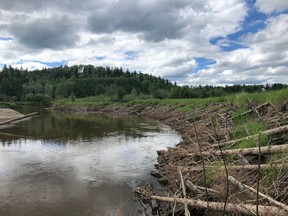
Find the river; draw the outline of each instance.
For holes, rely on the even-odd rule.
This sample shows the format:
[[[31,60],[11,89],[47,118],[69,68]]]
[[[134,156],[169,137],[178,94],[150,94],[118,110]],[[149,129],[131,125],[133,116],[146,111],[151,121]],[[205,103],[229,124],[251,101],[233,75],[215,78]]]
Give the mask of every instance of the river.
[[[28,121],[23,121],[0,129],[0,215],[7,216],[74,216],[116,215],[119,211],[124,215],[138,215],[139,204],[133,198],[133,188],[148,181],[158,184],[149,173],[157,161],[157,150],[164,149],[169,146],[174,146],[181,140],[181,136],[169,127],[158,122],[136,117],[115,117],[92,114],[74,114],[46,111]]]

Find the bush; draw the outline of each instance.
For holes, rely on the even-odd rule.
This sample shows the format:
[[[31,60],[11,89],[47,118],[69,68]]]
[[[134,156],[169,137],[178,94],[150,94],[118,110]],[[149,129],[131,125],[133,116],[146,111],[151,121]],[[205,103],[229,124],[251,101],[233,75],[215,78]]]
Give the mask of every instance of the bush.
[[[8,97],[8,101],[11,102],[16,102],[17,101],[17,97],[15,96],[10,96],[12,97]]]
[[[126,94],[123,99],[123,101],[127,102],[134,101],[134,100],[138,99],[138,97],[132,94]]]
[[[163,99],[168,98],[169,94],[170,93],[166,90],[162,89],[156,89],[152,94],[154,98],[159,99]]]
[[[7,95],[5,94],[1,94],[0,92],[0,101],[7,101]]]
[[[74,102],[76,98],[74,93],[73,92],[70,96],[71,100],[71,102]]]
[[[46,106],[51,106],[52,99],[49,95],[39,94],[34,95],[32,94],[29,94],[25,95],[25,101],[30,102],[38,103],[41,106],[48,107]]]

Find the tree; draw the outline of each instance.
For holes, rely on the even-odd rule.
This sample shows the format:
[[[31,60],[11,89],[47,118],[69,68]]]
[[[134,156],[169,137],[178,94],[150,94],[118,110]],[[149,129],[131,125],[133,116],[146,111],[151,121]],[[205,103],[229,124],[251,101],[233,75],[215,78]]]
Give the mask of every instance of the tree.
[[[117,92],[117,100],[119,101],[123,101],[123,99],[126,93],[125,89],[122,87],[118,87]]]
[[[166,90],[162,89],[156,89],[152,94],[154,98],[159,99],[163,99],[168,98],[169,94],[170,93]]]
[[[14,96],[16,96],[18,100],[20,100],[23,92],[23,87],[19,79],[13,77],[9,77],[9,78],[6,77],[2,79],[0,85],[0,93],[4,94],[11,97]]]
[[[73,91],[73,83],[71,82],[67,82],[63,83],[60,83],[56,89],[55,96],[59,98],[64,97],[69,97]]]

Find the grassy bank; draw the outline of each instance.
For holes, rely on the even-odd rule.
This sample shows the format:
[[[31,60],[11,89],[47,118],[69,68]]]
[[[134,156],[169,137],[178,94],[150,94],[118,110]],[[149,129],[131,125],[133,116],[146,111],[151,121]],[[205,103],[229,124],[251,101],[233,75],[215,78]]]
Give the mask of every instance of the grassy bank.
[[[283,90],[265,92],[253,93],[244,93],[229,95],[221,97],[216,97],[200,99],[153,99],[137,99],[129,101],[123,102],[111,102],[108,98],[104,96],[100,96],[81,98],[69,98],[61,99],[54,101],[53,105],[54,107],[69,106],[80,106],[91,107],[107,105],[126,106],[142,105],[143,106],[178,106],[184,112],[189,110],[195,108],[195,106],[199,107],[203,107],[208,104],[213,103],[228,102],[240,106],[244,106],[247,102],[248,97],[252,101],[257,104],[261,104],[266,102],[270,102],[277,105],[278,104],[288,100],[288,89],[281,89]]]

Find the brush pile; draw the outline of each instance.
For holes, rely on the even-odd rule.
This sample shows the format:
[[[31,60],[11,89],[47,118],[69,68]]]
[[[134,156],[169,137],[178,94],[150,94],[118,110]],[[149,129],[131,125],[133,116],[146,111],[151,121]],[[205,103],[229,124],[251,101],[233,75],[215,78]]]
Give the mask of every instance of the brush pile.
[[[156,195],[153,191],[153,187],[147,185],[136,189],[136,194],[146,207],[150,206],[153,215],[260,215],[288,215],[288,103],[284,103],[280,106],[275,107],[272,103],[257,105],[248,99],[247,107],[241,108],[229,103],[211,104],[204,107],[194,109],[184,114],[180,112],[179,107],[150,107],[140,108],[132,107],[131,112],[155,118],[171,126],[183,135],[183,141],[174,148],[170,148],[164,151],[158,151],[158,162],[151,174],[156,177],[166,190]]]

